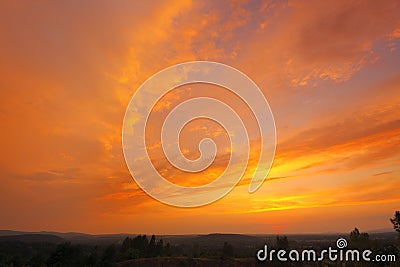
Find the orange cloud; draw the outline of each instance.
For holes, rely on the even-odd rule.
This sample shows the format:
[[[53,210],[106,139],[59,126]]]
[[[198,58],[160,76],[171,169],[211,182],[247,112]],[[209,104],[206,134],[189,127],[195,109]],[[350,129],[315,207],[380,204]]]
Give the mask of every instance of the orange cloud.
[[[398,56],[400,17],[400,7],[398,1],[374,2],[319,1],[258,3],[243,1],[235,2],[189,1],[118,3],[96,2],[95,6],[67,2],[1,3],[0,14],[0,71],[0,117],[1,121],[0,190],[0,214],[8,214],[0,221],[0,228],[27,230],[42,230],[106,232],[204,233],[209,232],[307,232],[346,231],[357,225],[366,229],[384,228],[394,209],[398,209],[399,199],[395,194],[400,187],[397,181],[400,126],[398,118],[399,101]],[[198,141],[205,136],[216,139],[220,149],[212,168],[203,173],[191,176],[173,169],[162,157],[158,130],[167,112],[182,100],[198,96],[212,96],[231,105],[246,123],[250,135],[252,151],[247,172],[237,187],[227,196],[214,204],[196,209],[178,209],[160,204],[145,194],[133,181],[125,165],[121,144],[121,127],[126,106],[138,86],[156,72],[173,64],[192,60],[214,60],[234,66],[252,78],[264,92],[274,113],[278,134],[276,159],[269,179],[255,194],[249,195],[246,188],[259,155],[258,132],[248,107],[222,90],[193,85],[194,90],[176,90],[155,107],[148,148],[157,168],[175,182],[184,185],[197,185],[210,181],[224,169],[231,151],[224,130],[210,123],[189,125],[181,139],[186,156],[196,158]]]

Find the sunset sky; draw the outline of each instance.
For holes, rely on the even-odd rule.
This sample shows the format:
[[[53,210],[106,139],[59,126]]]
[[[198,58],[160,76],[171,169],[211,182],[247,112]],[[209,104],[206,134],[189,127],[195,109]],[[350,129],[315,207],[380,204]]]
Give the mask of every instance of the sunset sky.
[[[41,1],[3,1],[0,5],[0,117],[1,124],[0,153],[0,229],[100,233],[188,234],[193,233],[302,233],[349,232],[356,226],[363,231],[391,229],[390,218],[400,205],[400,1],[93,1]],[[245,175],[232,192],[214,203],[199,208],[177,208],[160,203],[143,192],[131,177],[125,162],[122,147],[122,126],[127,105],[138,87],[150,76],[169,66],[195,60],[215,61],[234,67],[249,76],[264,93],[274,116],[277,134],[275,159],[268,177],[258,191],[249,195],[248,187],[257,154],[257,138],[251,139],[252,151]],[[224,170],[230,150],[226,133],[215,123],[200,120],[187,127],[181,141],[185,156],[196,158],[198,141],[205,137],[214,137],[219,149],[216,160],[210,168],[199,174],[186,174],[169,167],[158,144],[162,120],[175,105],[193,97],[206,95],[231,104],[246,119],[250,109],[216,86],[195,84],[175,89],[155,106],[148,141],[149,154],[158,170],[174,183],[189,186],[197,186],[210,182]],[[250,138],[254,133],[254,121],[247,120]]]

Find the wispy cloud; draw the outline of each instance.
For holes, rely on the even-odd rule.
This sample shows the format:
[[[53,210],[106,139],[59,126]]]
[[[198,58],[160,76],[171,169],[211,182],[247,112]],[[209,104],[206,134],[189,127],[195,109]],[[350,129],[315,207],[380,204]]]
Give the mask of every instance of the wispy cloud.
[[[255,225],[250,232],[273,231],[272,225],[286,231],[323,231],[319,222],[325,218],[326,208],[332,212],[326,225],[331,231],[340,231],[361,223],[368,228],[381,228],[399,202],[396,193],[400,187],[396,179],[398,174],[400,123],[398,116],[400,104],[398,70],[399,54],[400,5],[398,1],[375,2],[321,1],[296,2],[276,1],[265,2],[243,1],[226,2],[196,1],[100,2],[95,5],[71,2],[1,3],[0,14],[0,71],[0,116],[2,127],[0,166],[0,202],[0,213],[9,215],[0,222],[0,228],[102,232],[132,232],[155,231],[160,233],[234,231],[243,232],[244,225]],[[121,142],[121,127],[126,106],[138,86],[156,72],[173,64],[193,60],[211,60],[228,64],[241,70],[254,80],[263,91],[271,106],[277,126],[277,152],[269,180],[254,194],[247,194],[247,187],[259,155],[258,131],[250,110],[244,103],[219,88],[196,85],[175,90],[156,105],[149,124],[148,151],[157,169],[173,182],[189,186],[208,183],[225,170],[230,154],[229,139],[223,129],[214,123],[197,121],[184,129],[181,142],[186,156],[196,158],[199,154],[197,141],[205,137],[213,138],[219,146],[217,157],[211,168],[200,174],[186,174],[171,166],[162,154],[159,131],[166,114],[182,100],[206,95],[214,97],[232,106],[246,123],[250,137],[251,153],[246,173],[235,189],[226,197],[212,205],[190,210],[179,209],[160,204],[151,198],[134,183],[124,161]],[[365,216],[378,219],[364,220]],[[294,219],[287,223],[286,216]],[[162,219],[164,225],[156,225]]]

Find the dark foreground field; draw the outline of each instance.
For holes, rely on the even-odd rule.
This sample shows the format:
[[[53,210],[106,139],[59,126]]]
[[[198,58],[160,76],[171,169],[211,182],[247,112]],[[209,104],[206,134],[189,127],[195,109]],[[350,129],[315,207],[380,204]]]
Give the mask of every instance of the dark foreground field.
[[[177,257],[162,257],[160,258],[149,258],[130,260],[118,264],[115,266],[122,267],[170,267],[181,266],[210,267],[219,267],[223,266],[230,267],[249,267],[258,266],[254,258],[246,259],[215,259],[199,258]]]
[[[281,249],[288,250],[295,249],[300,251],[311,248],[319,251],[330,246],[335,247],[337,238],[346,238],[352,248],[368,249],[382,253],[395,254],[398,260],[398,235],[394,232],[363,234],[356,229],[349,234],[288,235],[286,236],[266,235],[215,234],[203,235],[175,235],[153,236],[125,234],[101,235],[92,235],[77,233],[64,233],[48,232],[32,233],[0,230],[0,267],[28,266],[37,267],[55,266],[59,267],[70,266],[105,267],[109,266],[126,267],[146,266],[150,267],[203,266],[217,267],[221,266],[234,267],[267,266],[340,266],[400,266],[399,261],[388,263],[372,264],[332,262],[326,261],[317,263],[309,262],[271,262],[261,263],[256,260],[256,252],[266,244],[271,249]]]

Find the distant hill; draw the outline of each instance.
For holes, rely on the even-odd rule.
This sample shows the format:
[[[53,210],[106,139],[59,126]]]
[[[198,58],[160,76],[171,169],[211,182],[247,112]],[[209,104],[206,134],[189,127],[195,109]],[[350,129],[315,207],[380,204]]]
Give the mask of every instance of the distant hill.
[[[17,235],[30,233],[32,232],[13,231],[15,230],[0,230],[0,237],[2,236]]]
[[[138,236],[133,234],[114,234],[94,235],[82,233],[72,232],[63,233],[59,232],[44,231],[40,232],[28,232],[9,230],[0,230],[0,242],[2,237],[10,236],[25,235],[35,234],[36,235],[49,235],[59,237],[66,241],[73,242],[71,243],[87,244],[91,245],[92,244],[103,245],[101,244],[121,243],[127,236],[131,237]]]
[[[260,242],[264,241],[263,240],[263,238],[255,236],[246,235],[238,234],[225,234],[213,233],[215,234],[201,235],[198,236],[192,239],[196,242],[200,244],[204,243],[205,244],[207,244],[214,243],[219,245],[220,244],[224,242],[227,242],[233,244],[252,244]]]
[[[257,237],[256,236],[240,234],[235,234],[217,233],[211,233],[213,234],[200,235],[196,238],[209,239],[213,239],[218,238],[218,239],[222,238],[227,239],[236,239],[234,240],[241,239],[257,239]]]
[[[8,235],[0,236],[0,242],[15,242],[17,241],[27,243],[52,243],[57,244],[65,242],[66,240],[58,236],[45,234],[34,233],[32,234],[26,234]]]
[[[124,233],[118,234],[105,234],[95,235],[82,233],[72,232],[63,233],[59,232],[28,232],[9,230],[0,230],[0,241],[5,240],[17,239],[32,240],[40,240],[49,237],[48,241],[53,243],[67,241],[77,244],[98,245],[121,244],[126,237],[134,237],[139,234],[128,234]],[[157,239],[163,239],[164,243],[168,243],[179,245],[185,245],[194,244],[220,247],[225,242],[238,246],[259,246],[266,242],[275,242],[276,238],[276,234],[245,235],[247,234],[233,234],[211,233],[213,234],[195,235],[197,234],[187,235],[157,235]],[[348,237],[349,233],[327,233],[323,234],[286,234],[291,244],[296,243],[305,245],[313,243],[325,243],[329,244],[335,242],[340,237]],[[397,237],[397,233],[393,231],[383,232],[370,232],[370,238],[380,240],[395,240]]]

